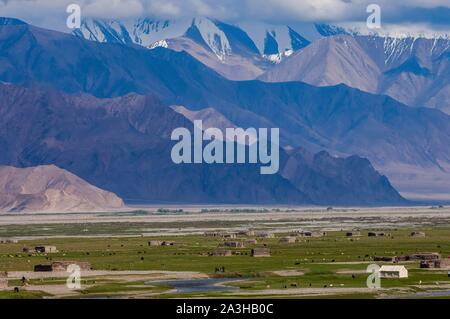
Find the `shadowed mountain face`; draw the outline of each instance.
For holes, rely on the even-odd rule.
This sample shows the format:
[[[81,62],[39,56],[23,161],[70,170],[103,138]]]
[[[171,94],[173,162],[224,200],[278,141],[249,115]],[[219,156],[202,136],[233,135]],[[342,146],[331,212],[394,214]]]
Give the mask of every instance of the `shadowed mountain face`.
[[[368,92],[388,95],[403,103],[413,106],[426,106],[439,109],[450,114],[450,61],[448,57],[450,50],[450,39],[442,39],[406,38],[402,39],[360,36],[340,35],[321,39],[267,71],[260,79],[271,82],[302,81],[313,85],[324,86],[336,85],[342,83]]]
[[[67,92],[84,92],[100,97],[120,96],[132,92],[155,95],[166,105],[182,105],[191,110],[198,110],[210,107],[215,109],[238,127],[280,127],[282,145],[300,146],[315,152],[322,150],[345,156],[355,154],[368,158],[375,166],[390,177],[395,177],[394,184],[402,186],[402,190],[407,190],[410,185],[417,186],[425,179],[438,181],[433,187],[448,191],[450,176],[448,170],[450,159],[450,117],[438,111],[421,108],[409,108],[387,97],[365,93],[342,85],[334,87],[319,88],[298,82],[284,83],[265,83],[257,81],[234,82],[225,79],[186,53],[159,48],[152,50],[113,44],[100,44],[64,34],[48,31],[25,25],[13,26],[8,25],[0,27],[0,81],[55,88]],[[398,170],[399,165],[406,170]]]
[[[346,166],[331,157],[326,158],[328,162],[335,163],[336,170],[331,173],[315,162],[302,165],[302,159],[296,159],[281,151],[281,173],[274,175],[260,175],[259,166],[247,164],[232,165],[228,164],[215,165],[173,164],[170,155],[173,142],[169,140],[173,128],[186,127],[192,130],[192,125],[190,121],[170,108],[162,105],[155,98],[139,96],[134,94],[112,99],[100,99],[84,95],[75,96],[62,94],[55,91],[20,87],[2,84],[0,90],[0,144],[4,151],[0,155],[0,163],[22,167],[54,163],[95,185],[114,192],[128,200],[158,202],[210,203],[307,204],[339,204],[354,205],[400,204],[405,202],[386,180],[377,173],[366,160],[355,157],[352,165]],[[301,172],[310,176],[320,176],[332,180],[333,184],[316,184],[312,187],[297,182],[298,172],[295,165],[304,167]],[[377,176],[366,181],[367,188],[352,188],[350,180],[359,180],[368,176]],[[283,167],[288,163],[295,168],[284,171]],[[344,188],[347,193],[343,202],[340,194]],[[375,191],[372,197],[369,190],[372,186]],[[319,192],[327,195],[317,196]]]
[[[201,86],[214,72],[191,58],[184,52],[177,55],[177,61],[171,61],[171,52],[160,50],[152,51],[145,49],[128,47],[116,44],[107,44],[103,45],[85,40],[66,34],[40,29],[26,24],[0,26],[0,81],[18,83],[25,85],[38,84],[42,86],[53,87],[66,92],[87,92],[99,97],[107,97],[124,95],[131,92],[144,93],[151,91],[156,92],[162,95],[173,96],[176,91],[187,93],[188,84]]]
[[[383,202],[388,198],[393,203],[401,201],[397,192],[392,189],[389,191],[391,186],[387,178],[378,174],[373,168],[369,161],[356,156],[352,156],[347,158],[336,158],[323,151],[314,155],[303,149],[298,149],[293,151],[289,152],[289,157],[282,171],[282,175],[288,179],[299,189],[305,191],[314,202],[320,202],[323,197],[327,198],[332,202],[342,205],[347,205],[347,203],[370,202],[375,205]]]
[[[117,210],[124,207],[123,201],[114,194],[102,190],[89,184],[83,180],[72,174],[53,165],[26,168],[18,168],[6,166],[0,166],[0,211],[14,212],[31,211],[53,211],[57,212],[72,211],[100,211]]]
[[[51,163],[68,170],[97,186],[113,191],[128,200],[163,202],[212,203],[310,203],[309,199],[279,175],[267,176],[260,175],[258,165],[174,165],[169,154],[174,143],[170,140],[171,131],[178,127],[193,127],[189,121],[168,107],[162,106],[155,98],[130,95],[115,99],[98,99],[88,96],[67,96],[54,91],[26,89],[8,85],[1,85],[0,94],[1,98],[0,111],[1,116],[0,141],[3,150],[7,150],[0,155],[0,163],[21,167],[25,167]]]

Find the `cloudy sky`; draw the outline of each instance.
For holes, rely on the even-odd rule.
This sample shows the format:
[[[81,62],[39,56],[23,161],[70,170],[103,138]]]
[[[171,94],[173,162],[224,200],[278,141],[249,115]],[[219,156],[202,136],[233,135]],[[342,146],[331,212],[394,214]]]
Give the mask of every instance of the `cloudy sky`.
[[[0,0],[0,16],[6,16],[20,18],[30,23],[44,27],[59,29],[64,29],[67,5],[73,3],[79,4],[82,9],[83,17],[93,17],[124,19],[146,16],[168,19],[198,16],[205,16],[237,23],[244,21],[256,21],[287,24],[302,21],[345,23],[364,23],[368,15],[366,11],[367,6],[372,3],[380,5],[382,12],[382,21],[387,24],[413,29],[415,24],[434,30],[450,30],[450,0]]]

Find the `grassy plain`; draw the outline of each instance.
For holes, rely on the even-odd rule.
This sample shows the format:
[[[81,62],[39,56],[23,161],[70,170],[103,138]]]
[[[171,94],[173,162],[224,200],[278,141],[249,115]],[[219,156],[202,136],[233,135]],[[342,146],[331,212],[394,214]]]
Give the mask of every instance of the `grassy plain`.
[[[419,262],[403,263],[409,270],[409,278],[382,280],[382,290],[370,290],[366,288],[367,275],[365,271],[375,255],[391,256],[422,252],[439,252],[444,257],[450,256],[450,227],[442,225],[419,228],[428,235],[422,239],[409,236],[413,228],[386,229],[390,237],[368,237],[367,232],[371,227],[361,231],[361,237],[347,238],[344,231],[329,231],[327,236],[314,238],[300,238],[296,244],[282,244],[278,240],[287,233],[278,233],[276,238],[258,240],[258,244],[232,249],[233,255],[229,257],[213,257],[208,255],[224,242],[222,238],[191,235],[147,237],[132,235],[135,227],[154,227],[150,225],[127,223],[99,224],[84,225],[2,225],[1,236],[46,236],[22,240],[15,244],[0,244],[0,271],[17,272],[32,272],[34,265],[63,260],[90,262],[94,270],[108,271],[107,275],[98,275],[82,278],[82,290],[68,293],[63,290],[53,294],[51,286],[65,286],[65,278],[50,278],[28,279],[28,287],[21,287],[19,278],[9,280],[9,287],[20,287],[20,292],[0,291],[0,298],[69,297],[73,298],[106,297],[166,298],[179,297],[225,297],[229,296],[250,297],[301,297],[342,298],[412,297],[421,292],[450,289],[450,280],[446,270],[419,269]],[[210,277],[237,279],[227,285],[240,288],[233,290],[181,293],[171,288],[170,284],[148,284],[152,276],[114,276],[119,271],[191,272]],[[46,244],[56,246],[60,252],[51,254],[22,253],[23,248]],[[251,257],[250,252],[253,247],[269,247],[272,257],[262,258]],[[149,247],[148,241],[153,239],[175,241],[175,246]],[[201,226],[232,227],[240,223],[231,221],[226,223],[204,222]],[[158,226],[169,227],[199,227],[198,223],[184,222]],[[83,238],[71,236],[88,228],[88,234]],[[128,237],[107,236],[108,234],[124,234]],[[160,280],[173,278],[169,273]],[[237,241],[245,241],[248,237],[238,237]],[[54,232],[56,237],[49,238],[48,233]],[[90,234],[101,234],[96,237],[89,237]]]

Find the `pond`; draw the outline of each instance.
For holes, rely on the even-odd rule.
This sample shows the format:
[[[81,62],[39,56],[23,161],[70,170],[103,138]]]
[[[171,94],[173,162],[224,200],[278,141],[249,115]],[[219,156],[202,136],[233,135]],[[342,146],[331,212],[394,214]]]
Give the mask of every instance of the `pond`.
[[[238,287],[226,286],[225,283],[238,280],[235,278],[208,278],[206,279],[177,280],[155,281],[149,281],[144,284],[151,285],[163,285],[171,287],[179,293],[204,292],[227,291],[236,290],[240,288]]]
[[[416,297],[424,298],[425,297],[450,297],[450,290],[433,290],[435,291],[420,292],[416,293],[415,296]]]

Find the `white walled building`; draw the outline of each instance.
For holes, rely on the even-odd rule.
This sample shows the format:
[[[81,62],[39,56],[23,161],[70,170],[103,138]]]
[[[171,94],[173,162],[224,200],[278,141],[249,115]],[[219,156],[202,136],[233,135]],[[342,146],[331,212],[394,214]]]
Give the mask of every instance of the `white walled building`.
[[[403,266],[398,265],[394,266],[388,265],[383,265],[379,270],[381,279],[382,278],[408,278],[408,270]]]

